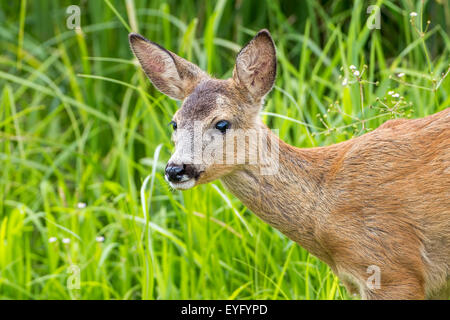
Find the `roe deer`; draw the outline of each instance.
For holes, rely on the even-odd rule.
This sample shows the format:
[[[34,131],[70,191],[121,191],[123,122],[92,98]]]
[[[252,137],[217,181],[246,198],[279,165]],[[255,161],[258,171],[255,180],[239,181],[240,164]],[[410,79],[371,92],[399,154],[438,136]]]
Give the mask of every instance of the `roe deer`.
[[[144,71],[158,90],[172,98],[182,100],[182,105],[173,118],[175,151],[167,165],[165,177],[173,188],[186,189],[218,179],[255,214],[329,265],[351,293],[359,293],[363,299],[415,299],[448,297],[450,273],[450,108],[421,119],[408,120],[400,119],[388,121],[374,131],[331,146],[301,149],[286,144],[267,128],[258,116],[265,97],[273,87],[276,75],[276,49],[269,32],[263,29],[238,53],[232,78],[225,80],[212,78],[195,65],[137,34],[129,34],[130,44]],[[262,174],[260,161],[250,163],[247,154],[256,153],[260,155],[261,144],[246,141],[238,147],[245,149],[245,161],[223,161],[224,154],[237,152],[233,141],[232,148],[224,147],[226,138],[233,129],[261,135],[268,148],[279,148],[276,157],[269,160],[277,168],[268,174]],[[373,285],[368,281],[374,267],[379,273],[378,285]],[[210,155],[208,161],[192,161],[196,154],[206,152]],[[195,133],[195,129],[206,133],[200,138]]]

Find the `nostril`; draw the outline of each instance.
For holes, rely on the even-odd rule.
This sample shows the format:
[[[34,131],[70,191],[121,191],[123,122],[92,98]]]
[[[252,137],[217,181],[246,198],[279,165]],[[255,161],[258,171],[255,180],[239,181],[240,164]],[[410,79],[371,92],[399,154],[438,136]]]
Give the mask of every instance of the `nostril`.
[[[181,166],[177,166],[176,169],[176,173],[178,174],[182,174],[184,171],[185,165],[179,165]]]
[[[185,171],[185,165],[177,165],[171,164],[166,167],[166,173],[170,181],[180,181],[182,178]]]

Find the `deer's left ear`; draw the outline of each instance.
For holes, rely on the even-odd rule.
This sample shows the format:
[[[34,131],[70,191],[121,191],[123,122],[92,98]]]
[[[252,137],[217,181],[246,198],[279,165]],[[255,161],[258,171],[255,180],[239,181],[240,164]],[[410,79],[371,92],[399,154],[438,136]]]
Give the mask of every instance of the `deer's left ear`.
[[[233,74],[233,79],[240,85],[244,86],[249,92],[254,100],[261,100],[272,88],[274,84],[276,76],[276,69],[277,65],[276,58],[276,52],[274,43],[268,30],[263,29],[257,33],[257,34],[239,53],[236,60],[236,65]]]
[[[207,76],[199,67],[194,64],[189,62],[157,44],[148,40],[139,34],[131,33],[129,36],[129,40],[132,51],[138,59],[143,69],[148,77],[158,90],[172,98],[179,100],[183,99],[192,92],[202,78]]]

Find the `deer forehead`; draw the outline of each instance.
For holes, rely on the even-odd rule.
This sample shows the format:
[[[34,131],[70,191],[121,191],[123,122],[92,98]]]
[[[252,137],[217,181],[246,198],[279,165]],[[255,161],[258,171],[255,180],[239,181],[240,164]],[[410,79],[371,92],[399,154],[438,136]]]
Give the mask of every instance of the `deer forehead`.
[[[207,121],[214,117],[229,116],[234,114],[237,103],[233,99],[233,93],[224,80],[208,80],[200,83],[195,89],[192,94],[185,99],[180,110],[176,113],[175,118],[180,122],[187,123],[191,123],[194,121]]]

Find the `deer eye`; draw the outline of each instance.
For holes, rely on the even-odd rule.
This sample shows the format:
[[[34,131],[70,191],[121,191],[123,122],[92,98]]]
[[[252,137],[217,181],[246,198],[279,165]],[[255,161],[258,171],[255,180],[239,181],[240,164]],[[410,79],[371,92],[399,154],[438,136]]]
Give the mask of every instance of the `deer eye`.
[[[177,123],[174,121],[170,121],[169,124],[170,125],[172,126],[173,130],[176,130],[177,128]]]
[[[222,121],[217,122],[215,126],[215,128],[222,132],[220,133],[225,133],[227,129],[229,129],[231,125],[230,124],[229,122],[225,120],[220,120]]]

